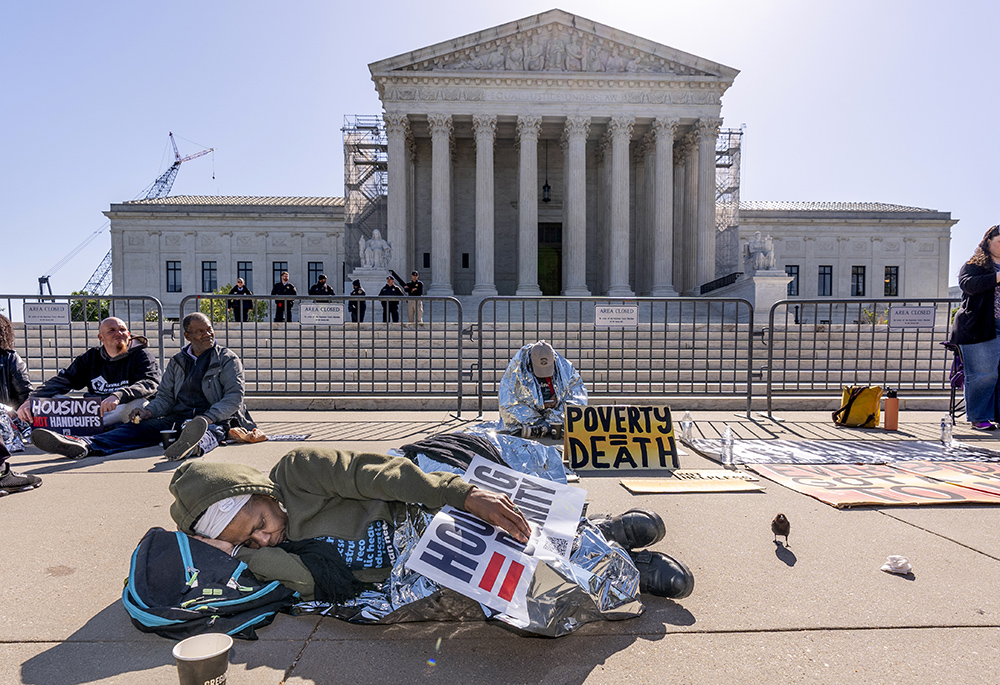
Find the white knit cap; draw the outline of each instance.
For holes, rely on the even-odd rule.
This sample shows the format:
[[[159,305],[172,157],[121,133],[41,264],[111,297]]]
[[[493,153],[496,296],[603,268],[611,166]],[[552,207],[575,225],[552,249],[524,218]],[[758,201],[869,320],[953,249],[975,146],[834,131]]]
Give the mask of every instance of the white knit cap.
[[[199,535],[212,539],[217,538],[235,517],[250,498],[252,494],[246,494],[225,498],[216,502],[209,506],[194,525],[194,531]]]

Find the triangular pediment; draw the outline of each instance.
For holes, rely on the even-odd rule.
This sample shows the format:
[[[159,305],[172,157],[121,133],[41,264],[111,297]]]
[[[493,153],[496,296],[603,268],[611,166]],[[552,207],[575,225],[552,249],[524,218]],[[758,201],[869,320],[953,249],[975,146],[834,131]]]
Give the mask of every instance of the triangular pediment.
[[[368,65],[374,77],[390,73],[437,72],[444,76],[453,76],[462,73],[557,73],[569,76],[578,74],[670,76],[717,79],[730,82],[738,74],[736,70],[560,10],[552,10]]]

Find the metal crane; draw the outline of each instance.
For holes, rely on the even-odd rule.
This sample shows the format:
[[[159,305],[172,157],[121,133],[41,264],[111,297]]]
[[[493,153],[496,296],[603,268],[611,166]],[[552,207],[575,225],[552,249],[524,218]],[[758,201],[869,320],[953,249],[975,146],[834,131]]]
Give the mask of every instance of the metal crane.
[[[165,197],[169,195],[181,164],[213,152],[215,148],[210,148],[182,157],[181,157],[174,139],[171,131],[169,137],[175,156],[175,160],[170,167],[153,182],[143,199],[155,199]],[[112,254],[110,250],[84,286],[83,291],[96,295],[105,295],[111,285],[112,263]],[[108,224],[107,222],[96,231],[55,266],[49,270],[48,274],[39,278],[39,295],[44,295],[43,289],[47,288],[51,296],[51,287],[49,283],[49,277],[66,263],[82,249],[100,234]]]

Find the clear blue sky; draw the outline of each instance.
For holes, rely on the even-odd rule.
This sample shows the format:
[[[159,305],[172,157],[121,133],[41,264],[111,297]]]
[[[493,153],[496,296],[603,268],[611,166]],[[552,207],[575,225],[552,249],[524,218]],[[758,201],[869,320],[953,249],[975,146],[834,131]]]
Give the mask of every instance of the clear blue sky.
[[[557,5],[511,0],[497,4],[450,0],[361,2],[54,2],[35,0],[7,4],[0,32],[3,96],[0,123],[3,182],[0,186],[0,293],[34,293],[38,278],[104,223],[103,210],[139,195],[168,165],[167,132],[174,131],[183,155],[213,146],[217,153],[182,165],[172,194],[275,195],[343,195],[342,125],[345,115],[381,112],[367,63],[550,9]],[[726,126],[746,125],[742,197],[753,200],[879,201],[948,211],[961,222],[953,228],[951,281],[988,226],[1000,222],[996,128],[1000,103],[1000,3],[993,1],[803,0],[565,1],[558,8],[742,70],[722,102]],[[111,245],[106,231],[51,278],[55,293],[80,289]]]

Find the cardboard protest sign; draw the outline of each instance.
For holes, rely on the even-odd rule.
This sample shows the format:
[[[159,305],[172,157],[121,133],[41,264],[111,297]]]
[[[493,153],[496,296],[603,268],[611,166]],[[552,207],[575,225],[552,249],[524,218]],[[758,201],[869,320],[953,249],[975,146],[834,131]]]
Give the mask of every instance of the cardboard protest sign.
[[[957,462],[945,463],[925,461],[917,461],[894,464],[896,468],[902,471],[927,478],[989,493],[1000,495],[1000,463],[968,462]]]
[[[969,462],[976,461],[1000,461],[1000,452],[982,446],[956,442],[950,445],[945,445],[938,441],[871,439],[862,440],[736,440],[734,447],[735,462],[741,464],[762,463],[833,464],[888,463],[922,461]],[[702,455],[721,462],[721,439],[696,438],[686,444]]]
[[[764,490],[755,476],[746,473],[721,469],[710,469],[706,470],[679,470],[669,471],[667,477],[649,478],[632,478],[620,480],[621,485],[633,494],[705,493],[714,492],[758,492]]]
[[[889,465],[867,464],[832,464],[826,465],[780,464],[765,465],[753,464],[748,467],[761,475],[786,487],[810,496],[838,508],[867,505],[880,506],[977,503],[1000,504],[1000,495],[947,482],[912,472],[916,469],[911,465],[909,471],[903,469],[903,464]]]
[[[568,559],[586,495],[585,490],[524,474],[476,456],[465,474],[465,479],[484,489],[507,494],[520,509],[531,524],[532,534],[527,544],[521,544],[501,530],[468,513],[446,506],[434,518],[410,555],[406,567],[491,608],[527,622],[526,592],[538,562],[545,559]]]
[[[640,469],[666,469],[679,467],[677,450],[669,406],[576,406],[568,405],[565,414],[564,451],[573,469],[592,470],[630,471]]]
[[[97,434],[105,430],[100,412],[101,398],[81,398],[56,397],[52,398],[32,398],[31,403],[31,411],[34,418],[33,428],[43,428],[67,435],[86,436]]]

